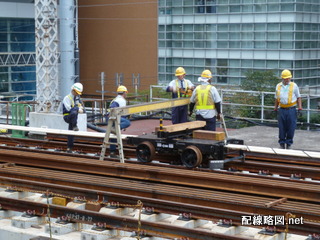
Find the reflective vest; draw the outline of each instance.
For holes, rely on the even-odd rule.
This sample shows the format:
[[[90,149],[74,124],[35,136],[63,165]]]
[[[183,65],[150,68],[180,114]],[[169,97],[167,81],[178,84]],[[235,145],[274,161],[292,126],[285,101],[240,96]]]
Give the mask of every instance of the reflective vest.
[[[73,108],[75,104],[74,101],[73,96],[72,98],[71,94],[69,94],[68,97],[71,101],[71,107]],[[69,115],[70,114],[70,110],[69,112],[62,114],[65,115]]]
[[[210,94],[211,85],[199,85],[201,86],[197,86],[196,91],[197,95],[196,98],[196,102],[195,107],[197,110],[204,109],[212,110],[215,109],[214,100],[213,102],[212,94]]]
[[[179,87],[179,81],[182,81],[178,79],[176,81],[176,88],[178,91],[177,90],[178,98],[183,97],[191,97],[190,93],[189,95],[190,91],[188,91],[188,83],[184,78],[183,81],[183,85],[185,90],[183,90],[183,89]],[[192,95],[192,92],[191,93]]]
[[[281,108],[288,108],[293,106],[296,105],[297,102],[292,102],[292,99],[294,87],[294,83],[292,82],[290,82],[289,85],[288,100],[287,104],[282,104],[280,101],[280,96],[282,84],[279,84],[277,88],[277,100]]]

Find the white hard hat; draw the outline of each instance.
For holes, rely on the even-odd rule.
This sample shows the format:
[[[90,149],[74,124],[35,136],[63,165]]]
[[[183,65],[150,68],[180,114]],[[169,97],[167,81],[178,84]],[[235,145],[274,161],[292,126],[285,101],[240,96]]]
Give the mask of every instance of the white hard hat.
[[[74,83],[71,88],[71,90],[75,90],[77,93],[77,94],[81,95],[83,90],[83,85],[80,83]]]

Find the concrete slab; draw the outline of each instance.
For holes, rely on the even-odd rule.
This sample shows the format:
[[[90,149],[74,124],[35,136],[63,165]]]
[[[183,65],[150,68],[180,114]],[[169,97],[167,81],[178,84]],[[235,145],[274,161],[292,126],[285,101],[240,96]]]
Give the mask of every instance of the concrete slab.
[[[68,130],[68,124],[63,120],[63,116],[62,114],[52,113],[44,113],[30,112],[29,117],[29,126],[32,127],[48,128],[64,130]],[[78,126],[80,131],[87,131],[87,115],[85,114],[79,114],[78,117]],[[42,134],[45,135],[45,133]]]
[[[274,148],[279,148],[278,139],[278,127],[256,126],[251,127],[247,127],[239,129],[228,129],[229,138],[235,138],[244,140],[245,145],[252,146],[256,146]],[[320,152],[320,143],[319,145],[320,136],[319,131],[297,130],[295,131],[294,142],[291,149],[295,150],[299,150],[315,152]],[[288,149],[284,151],[289,151]]]

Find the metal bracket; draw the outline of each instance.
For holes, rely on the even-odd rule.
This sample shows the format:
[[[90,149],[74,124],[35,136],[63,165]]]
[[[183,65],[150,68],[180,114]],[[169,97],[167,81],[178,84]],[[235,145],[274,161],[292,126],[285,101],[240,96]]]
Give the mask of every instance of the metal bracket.
[[[276,229],[276,227],[269,227],[271,226],[264,228],[260,231],[257,233],[261,234],[273,236],[273,235],[277,234]]]

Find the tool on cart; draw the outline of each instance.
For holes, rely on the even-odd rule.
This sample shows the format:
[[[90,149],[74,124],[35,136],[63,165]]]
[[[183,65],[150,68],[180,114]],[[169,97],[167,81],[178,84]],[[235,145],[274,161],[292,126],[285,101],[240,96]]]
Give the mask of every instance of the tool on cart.
[[[221,112],[220,117],[221,123],[224,131],[225,133],[226,139],[230,138],[229,137],[226,126],[224,116]]]
[[[211,160],[209,166],[209,168],[213,170],[216,169],[222,169],[224,168],[224,164],[232,161],[241,159],[244,163],[245,159],[245,155],[243,151],[244,150],[240,150],[239,156],[238,156],[231,158],[223,160]]]

